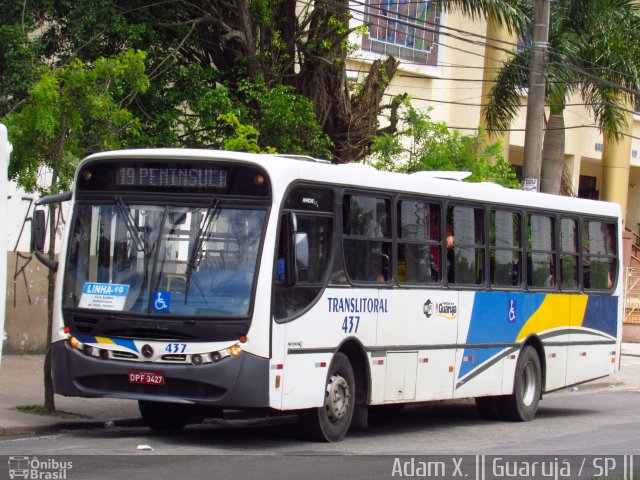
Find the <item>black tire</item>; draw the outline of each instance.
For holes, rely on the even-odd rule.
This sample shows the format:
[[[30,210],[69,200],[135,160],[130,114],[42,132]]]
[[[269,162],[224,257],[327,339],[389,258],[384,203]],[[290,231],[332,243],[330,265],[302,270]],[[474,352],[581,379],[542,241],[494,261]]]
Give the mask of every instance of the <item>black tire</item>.
[[[498,406],[498,397],[490,396],[485,397],[476,397],[475,400],[476,407],[480,417],[486,420],[501,420],[500,412]]]
[[[537,351],[532,346],[526,346],[522,351],[517,363],[514,381],[514,392],[510,395],[497,397],[497,405],[500,416],[506,420],[515,421],[529,421],[534,418],[537,410],[541,392],[541,364]]]
[[[348,358],[343,353],[336,353],[328,371],[325,389],[325,401],[323,406],[319,408],[313,408],[300,413],[299,420],[305,434],[310,440],[328,442],[337,442],[342,440],[348,432],[354,412],[356,395],[355,386],[355,379],[352,366]]]
[[[147,426],[154,430],[166,432],[176,432],[182,430],[187,424],[191,418],[192,410],[192,405],[156,402],[139,400],[139,409],[142,417]]]

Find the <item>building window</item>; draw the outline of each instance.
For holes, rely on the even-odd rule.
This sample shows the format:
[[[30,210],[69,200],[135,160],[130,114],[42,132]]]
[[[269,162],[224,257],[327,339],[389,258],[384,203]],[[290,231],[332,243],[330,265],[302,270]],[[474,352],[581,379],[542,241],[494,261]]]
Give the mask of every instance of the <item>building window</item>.
[[[581,198],[599,200],[599,192],[596,188],[597,178],[590,176],[580,175],[579,182],[578,197]]]
[[[369,27],[368,34],[363,35],[362,50],[393,56],[412,63],[437,66],[437,44],[439,35],[440,13],[438,2],[426,1],[418,2],[410,0],[389,1],[367,0],[365,15],[365,22]]]

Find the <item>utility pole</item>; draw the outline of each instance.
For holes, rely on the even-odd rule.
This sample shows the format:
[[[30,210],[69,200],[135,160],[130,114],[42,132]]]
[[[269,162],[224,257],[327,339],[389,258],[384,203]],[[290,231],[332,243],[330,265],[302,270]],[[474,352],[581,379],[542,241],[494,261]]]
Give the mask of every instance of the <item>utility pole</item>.
[[[546,57],[548,44],[550,9],[550,0],[535,0],[535,9],[531,56],[528,91],[526,123],[524,146],[523,173],[524,178],[523,190],[539,191],[544,127],[545,79]]]

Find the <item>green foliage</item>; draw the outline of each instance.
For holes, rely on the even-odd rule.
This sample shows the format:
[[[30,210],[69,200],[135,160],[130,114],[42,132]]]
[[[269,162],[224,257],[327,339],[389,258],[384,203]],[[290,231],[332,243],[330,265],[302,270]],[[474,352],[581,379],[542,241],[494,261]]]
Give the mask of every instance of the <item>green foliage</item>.
[[[0,25],[0,63],[0,114],[7,113],[19,100],[27,95],[28,89],[34,78],[35,69],[38,64],[38,55],[41,48],[40,44],[30,39],[27,33],[18,25]]]
[[[120,147],[125,137],[138,134],[141,127],[139,121],[125,106],[136,94],[145,90],[149,84],[144,69],[145,52],[126,51],[112,58],[100,58],[90,65],[76,59],[62,68],[42,67],[38,69],[36,82],[30,87],[28,96],[5,120],[14,149],[9,168],[10,177],[17,180],[20,185],[28,191],[39,191],[42,195],[69,189],[75,167],[80,158],[99,150],[108,150]],[[44,167],[53,174],[49,187],[43,187],[38,181]]]
[[[248,78],[241,81],[232,89],[223,85],[223,73],[196,63],[187,67],[173,66],[164,81],[171,79],[165,86],[152,80],[152,86],[140,99],[146,106],[141,118],[145,128],[141,134],[127,140],[126,147],[179,146],[258,152],[282,152],[323,156],[329,156],[330,141],[314,118],[312,104],[308,99],[295,93],[292,87],[277,85],[269,88],[261,77],[256,82]]]
[[[54,413],[47,411],[43,405],[37,404],[30,405],[20,405],[15,407],[15,410],[23,413],[27,413],[39,415],[54,415]]]
[[[233,113],[227,114],[219,114],[218,119],[219,123],[222,128],[226,128],[230,131],[224,137],[222,141],[222,145],[225,150],[240,151],[244,151],[254,153],[262,153],[258,141],[259,132],[253,127],[249,125],[243,125]],[[274,153],[273,149],[267,147],[267,153]]]
[[[0,108],[5,100],[8,107],[26,99],[37,63],[63,67],[78,59],[92,65],[100,58],[113,56],[129,49],[146,50],[149,88],[126,107],[140,121],[140,134],[119,138],[124,148],[159,147],[239,148],[247,138],[253,139],[245,145],[253,151],[278,151],[330,157],[331,143],[315,118],[312,102],[298,93],[289,81],[286,87],[281,76],[292,72],[296,23],[295,10],[287,1],[250,0],[247,11],[234,12],[221,2],[212,2],[205,6],[191,0],[167,7],[165,3],[143,0],[132,3],[124,0],[66,0],[18,5],[7,0],[0,0],[0,8],[5,14],[2,22],[10,32],[5,34],[0,24],[0,37],[9,48],[5,54],[0,54]],[[236,39],[246,34],[246,41],[221,41],[219,24],[232,29]],[[334,50],[333,45],[320,36],[319,49],[330,52]],[[327,23],[332,32],[345,30],[340,22],[334,19]],[[17,82],[16,75],[26,76],[26,80]],[[234,119],[231,126],[225,119]]]
[[[270,147],[276,151],[288,153],[313,155],[325,158],[331,157],[329,149],[331,142],[314,118],[313,106],[308,99],[295,93],[292,87],[281,85],[277,85],[269,89],[261,78],[255,82],[248,79],[239,84],[238,91],[243,103],[252,107],[245,115],[248,122],[255,126],[260,132],[262,148]]]
[[[470,136],[461,135],[458,131],[451,132],[445,123],[433,121],[428,112],[421,112],[413,108],[408,102],[404,105],[401,116],[405,127],[397,136],[384,135],[377,138],[372,146],[372,154],[368,161],[378,169],[388,171],[396,171],[408,173],[426,170],[467,171],[472,173],[465,181],[477,182],[488,181],[512,188],[520,188],[508,162],[503,159],[501,143],[487,144],[483,132]]]

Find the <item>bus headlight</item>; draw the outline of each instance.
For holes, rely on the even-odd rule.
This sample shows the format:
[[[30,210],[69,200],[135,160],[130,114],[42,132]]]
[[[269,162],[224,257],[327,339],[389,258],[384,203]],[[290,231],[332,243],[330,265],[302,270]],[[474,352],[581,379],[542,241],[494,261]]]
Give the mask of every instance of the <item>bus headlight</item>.
[[[239,355],[241,353],[242,349],[240,344],[235,344],[231,346],[227,348],[227,350],[230,355],[234,357]]]

